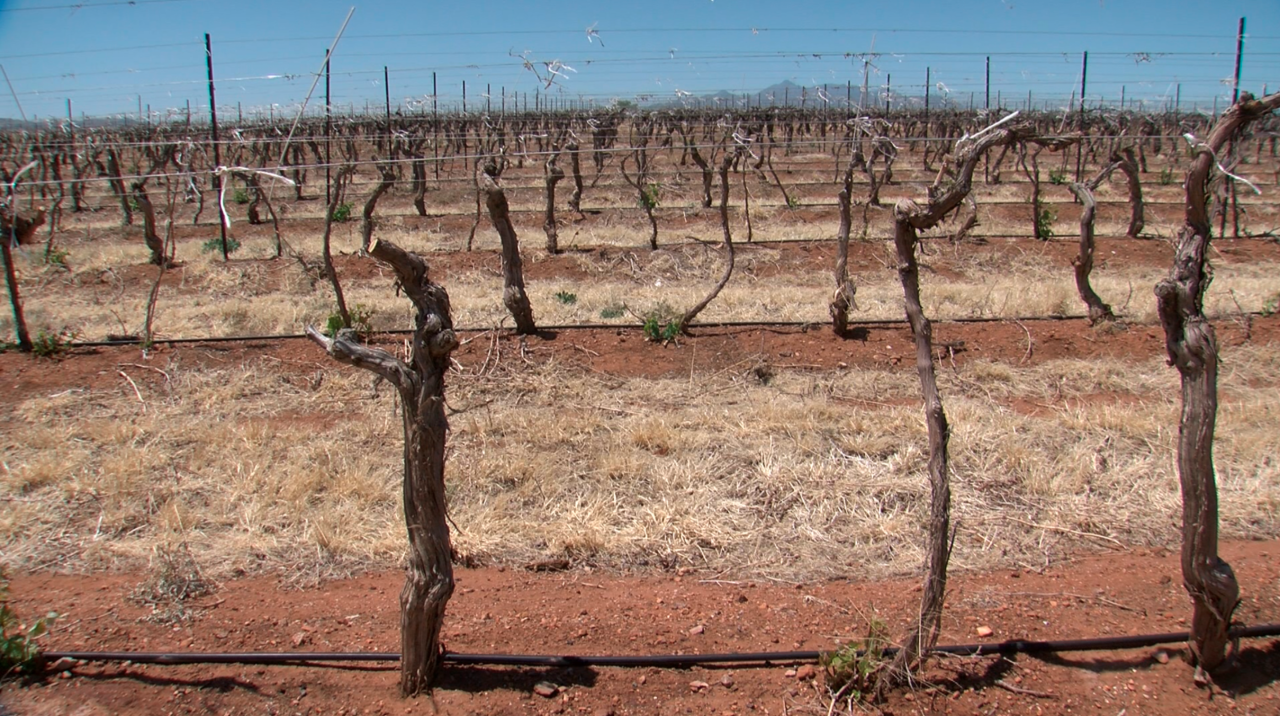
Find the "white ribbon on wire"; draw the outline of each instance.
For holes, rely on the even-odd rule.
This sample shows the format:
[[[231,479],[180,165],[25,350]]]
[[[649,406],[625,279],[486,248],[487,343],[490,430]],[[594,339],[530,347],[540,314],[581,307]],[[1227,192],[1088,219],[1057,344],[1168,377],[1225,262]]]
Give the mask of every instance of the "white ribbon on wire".
[[[1188,132],[1182,135],[1197,152],[1203,151],[1210,155],[1219,171],[1225,175],[1243,183],[1251,188],[1258,195],[1262,194],[1261,189],[1248,180],[1229,171],[1224,167],[1208,144],[1196,138],[1194,134]]]
[[[219,206],[222,223],[227,229],[231,229],[231,220],[225,206],[225,196],[230,177],[236,172],[257,174],[282,181],[292,186],[296,184],[293,180],[281,175],[263,170],[239,166],[228,167],[219,165],[212,173],[220,177]]]
[[[1020,114],[1020,110],[1011,113],[994,123],[972,135],[965,134],[957,143],[958,144],[967,140],[976,140],[977,138],[1016,117]]]

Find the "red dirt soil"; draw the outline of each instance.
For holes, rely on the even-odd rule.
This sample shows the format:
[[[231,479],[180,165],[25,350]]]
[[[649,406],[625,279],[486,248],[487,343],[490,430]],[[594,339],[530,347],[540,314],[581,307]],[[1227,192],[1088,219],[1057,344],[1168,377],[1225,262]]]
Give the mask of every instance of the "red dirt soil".
[[[283,666],[94,664],[62,662],[41,682],[6,685],[0,704],[12,714],[99,716],[115,714],[745,714],[826,713],[823,683],[801,664],[674,669],[445,667],[434,698],[400,699],[396,664]],[[708,574],[606,575],[585,570],[550,573],[460,568],[443,638],[447,649],[459,653],[588,654],[682,654],[830,649],[837,641],[856,639],[873,613],[899,633],[916,607],[918,585],[912,581],[873,584],[842,580],[819,584],[728,583]],[[398,651],[398,571],[327,583],[311,591],[286,591],[270,578],[235,579],[199,602],[196,618],[176,626],[154,625],[128,595],[147,575],[19,575],[13,580],[13,605],[21,615],[54,610],[64,615],[43,645],[47,650],[226,651]],[[1034,657],[949,658],[936,660],[917,689],[894,694],[880,709],[889,714],[1280,714],[1280,640],[1250,640],[1213,690],[1194,687],[1184,645]],[[1022,639],[1061,639],[1185,631],[1189,610],[1175,553],[1143,550],[1100,554],[1032,571],[953,575],[942,644]],[[1222,554],[1238,571],[1244,597],[1236,619],[1247,624],[1280,623],[1280,541],[1223,544]],[[549,698],[533,692],[541,681],[555,686]]]
[[[827,325],[766,327],[693,327],[692,335],[667,346],[651,342],[635,327],[547,330],[536,336],[465,332],[461,336],[466,343],[453,355],[464,369],[476,369],[496,355],[502,362],[555,361],[567,367],[629,377],[664,377],[725,370],[746,371],[765,364],[775,368],[837,370],[853,367],[910,368],[916,359],[913,339],[907,324],[854,325],[846,336],[837,336]],[[1141,325],[1089,327],[1083,319],[1064,320],[996,321],[977,323],[934,322],[934,345],[944,366],[981,359],[1027,365],[1060,358],[1119,358],[1138,361],[1164,355],[1164,334],[1159,326]],[[0,410],[35,394],[72,388],[92,388],[119,383],[119,366],[145,362],[138,346],[78,347],[49,360],[13,352],[0,353],[0,388],[5,394]],[[240,341],[161,345],[150,350],[151,365],[164,365],[153,358],[181,356],[184,365],[228,364],[269,357],[285,371],[311,378],[317,368],[331,367],[314,343],[301,339]],[[1264,344],[1280,343],[1280,315],[1215,323],[1220,348],[1251,341]],[[135,371],[134,380],[164,381],[164,376],[153,371]],[[384,336],[378,340],[399,343],[401,338]]]

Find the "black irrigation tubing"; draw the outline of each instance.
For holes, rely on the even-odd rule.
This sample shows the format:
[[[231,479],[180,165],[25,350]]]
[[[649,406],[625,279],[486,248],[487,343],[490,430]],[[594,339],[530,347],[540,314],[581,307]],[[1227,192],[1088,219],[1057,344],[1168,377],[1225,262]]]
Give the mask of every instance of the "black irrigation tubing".
[[[264,334],[262,335],[165,338],[154,339],[151,345],[166,345],[243,342],[260,342],[309,338],[306,334]],[[1035,322],[1058,322],[1086,320],[1087,314],[1050,314],[1041,316],[996,317],[977,317],[942,319],[931,319],[933,325]],[[785,328],[813,329],[828,326],[828,321],[733,321],[690,324],[689,329]],[[629,323],[584,323],[538,326],[538,332],[561,332],[585,330],[642,330],[644,325]],[[76,341],[67,343],[68,348],[93,348],[140,345],[141,338],[130,337],[126,340]],[[907,319],[871,319],[849,322],[849,329],[854,330],[860,327],[883,327],[908,325]],[[373,335],[411,335],[415,329],[390,329],[373,331]],[[483,334],[496,330],[491,328],[454,328],[455,332],[461,334]],[[1249,311],[1242,314],[1251,317],[1266,317],[1271,314],[1261,311]]]
[[[443,653],[442,662],[460,665],[483,665],[529,667],[650,667],[683,668],[707,664],[751,664],[769,666],[773,664],[818,661],[824,651],[800,651],[649,655],[536,655]],[[298,664],[328,662],[398,662],[401,654],[388,652],[243,652],[239,653],[159,652],[50,652],[41,654],[50,663],[62,659],[82,661],[172,665],[193,664]],[[937,646],[931,653],[971,656],[1050,653],[1132,649],[1187,642],[1191,636],[1188,632],[1152,634],[1049,641],[1017,639],[994,643]],[[1280,623],[1230,629],[1229,636],[1233,639],[1280,637]],[[899,651],[895,646],[884,649],[884,655],[890,656]]]

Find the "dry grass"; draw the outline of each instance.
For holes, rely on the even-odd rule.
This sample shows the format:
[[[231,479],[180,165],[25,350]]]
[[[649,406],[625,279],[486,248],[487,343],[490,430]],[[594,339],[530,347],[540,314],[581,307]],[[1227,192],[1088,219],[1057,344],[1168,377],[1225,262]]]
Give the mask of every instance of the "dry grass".
[[[299,333],[305,324],[322,325],[335,309],[329,284],[309,276],[293,261],[225,264],[208,253],[189,258],[179,285],[167,285],[160,290],[155,327],[159,338]],[[530,280],[527,286],[538,322],[549,326],[590,322],[630,323],[662,303],[681,310],[698,302],[723,270],[723,250],[697,243],[671,247],[655,253],[621,251],[604,260],[597,254],[576,255],[587,281],[566,278]],[[84,339],[102,339],[108,334],[140,334],[154,269],[145,266],[145,250],[141,245],[101,242],[73,247],[75,273],[35,265],[36,252],[20,260],[29,325],[33,330],[70,328]],[[925,311],[935,319],[1082,314],[1070,268],[1053,269],[1037,254],[1004,255],[944,247],[925,257],[922,279]],[[778,266],[778,252],[766,246],[741,252],[733,280],[700,317],[705,321],[826,321],[831,287],[828,272]],[[1240,263],[1221,257],[1205,301],[1207,314],[1216,319],[1264,309],[1278,292],[1275,263]],[[501,303],[501,281],[494,256],[491,265],[451,273],[447,281],[457,325],[471,327],[497,326],[508,317]],[[1095,270],[1093,284],[1099,294],[1129,320],[1155,322],[1154,284],[1166,276],[1164,268],[1119,265],[1111,261]],[[859,309],[854,319],[901,319],[902,295],[889,245],[882,243],[881,260],[856,267]],[[387,271],[377,278],[343,280],[348,305],[360,304],[373,310],[375,328],[401,328],[410,325],[409,307],[388,289],[393,280]],[[440,249],[434,238],[389,225],[382,235],[419,252]],[[270,242],[261,233],[258,239],[245,239],[246,251],[270,254]],[[358,239],[350,227],[336,238],[339,250],[353,251]],[[955,265],[963,275],[941,275],[929,269],[935,259]],[[293,243],[308,256],[319,254],[319,239],[302,239]],[[527,241],[527,253],[534,261],[543,256],[539,241]],[[603,318],[602,311],[623,305],[631,310],[617,317]],[[555,299],[559,292],[573,293],[578,300],[568,305]],[[116,268],[124,266],[142,279],[122,279]],[[0,333],[12,330],[8,312],[0,317]],[[482,233],[479,247],[497,242]]]
[[[694,567],[749,578],[808,579],[837,575],[871,578],[917,571],[926,507],[925,439],[914,376],[908,372],[856,371],[809,373],[777,368],[765,386],[745,364],[738,370],[686,379],[627,379],[571,372],[558,366],[508,368],[451,377],[448,481],[457,550],[475,560],[514,564],[559,557],[612,568]],[[317,351],[315,366],[283,366],[272,358],[218,368],[163,365],[171,380],[140,381],[144,403],[122,379],[116,388],[41,396],[16,405],[5,440],[0,492],[1,560],[26,569],[92,570],[145,565],[158,545],[185,544],[209,578],[268,571],[297,584],[401,562],[405,530],[399,510],[400,428],[390,390],[372,391],[367,374],[331,364]],[[955,559],[958,568],[1043,565],[1072,550],[1177,542],[1178,486],[1172,466],[1177,376],[1158,359],[1135,364],[1112,361],[1059,361],[1028,368],[978,362],[941,376],[953,428],[955,515],[960,527]],[[1226,353],[1216,455],[1225,536],[1252,537],[1280,534],[1280,434],[1273,429],[1280,409],[1280,359],[1267,347],[1247,347]]]

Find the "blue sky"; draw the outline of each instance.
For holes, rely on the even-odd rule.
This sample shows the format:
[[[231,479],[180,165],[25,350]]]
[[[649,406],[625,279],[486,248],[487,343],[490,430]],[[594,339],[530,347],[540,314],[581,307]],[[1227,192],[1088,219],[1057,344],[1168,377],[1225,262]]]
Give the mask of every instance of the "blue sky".
[[[1248,18],[1242,87],[1247,90],[1280,89],[1280,1],[1211,2],[1176,0],[901,0],[897,2],[830,2],[731,0],[648,0],[642,3],[477,1],[409,2],[246,0],[0,0],[0,61],[27,116],[64,116],[68,97],[77,115],[137,114],[139,100],[157,114],[185,109],[207,113],[203,34],[212,36],[220,113],[297,109],[350,7],[356,9],[333,58],[332,98],[337,107],[382,106],[384,65],[389,68],[391,101],[394,107],[430,102],[432,70],[438,73],[440,102],[456,105],[465,79],[471,109],[483,103],[486,84],[496,109],[503,88],[510,98],[549,91],[523,58],[545,78],[546,64],[558,60],[566,66],[549,90],[564,99],[625,99],[727,90],[747,94],[786,79],[842,103],[849,82],[858,100],[866,54],[872,53],[867,82],[873,91],[921,95],[929,67],[933,97],[983,105],[985,58],[991,56],[992,99],[1020,107],[1027,95],[1064,104],[1080,82],[1081,51],[1090,52],[1087,96],[1093,100],[1137,99],[1156,104],[1172,96],[1180,82],[1184,106],[1211,104],[1214,96],[1229,98],[1239,16]],[[18,106],[6,87],[0,87],[0,117],[18,117]]]

